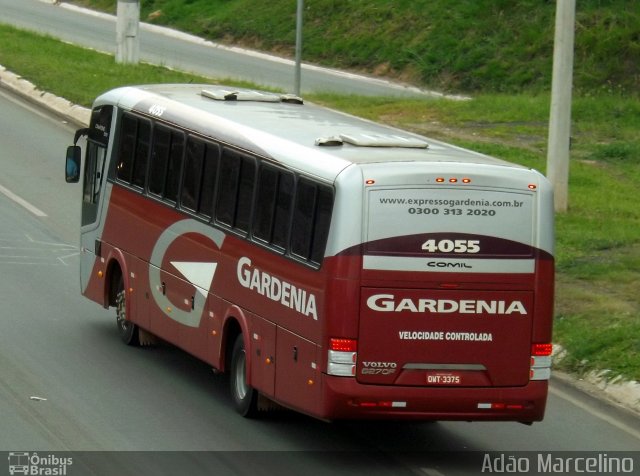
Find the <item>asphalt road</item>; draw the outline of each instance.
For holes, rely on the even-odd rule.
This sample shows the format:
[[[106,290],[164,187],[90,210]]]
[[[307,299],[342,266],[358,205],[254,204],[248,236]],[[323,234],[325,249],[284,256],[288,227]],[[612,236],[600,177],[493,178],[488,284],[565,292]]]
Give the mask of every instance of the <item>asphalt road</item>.
[[[80,186],[63,183],[64,148],[71,142],[74,128],[0,90],[0,304],[0,451],[212,451],[216,453],[75,453],[77,474],[272,474],[294,468],[313,474],[419,474],[424,475],[479,474],[478,461],[470,472],[459,473],[456,465],[468,455],[510,451],[556,452],[575,451],[640,451],[640,424],[632,415],[602,403],[557,382],[553,383],[545,421],[529,427],[515,423],[324,423],[285,411],[261,421],[244,420],[232,411],[225,376],[215,376],[207,366],[167,344],[141,350],[121,345],[116,331],[114,314],[80,297],[77,250],[80,200]]]
[[[294,88],[294,63],[285,59],[210,43],[165,29],[143,26],[140,30],[140,58],[144,61],[221,79],[229,78],[247,80],[265,86],[276,87],[291,92]],[[57,6],[48,0],[0,0],[0,22],[50,35],[69,42],[115,54],[115,17],[98,13],[90,15],[85,11],[63,3]],[[347,94],[423,96],[431,93],[411,87],[333,70],[304,65],[302,71],[301,92],[335,92]]]

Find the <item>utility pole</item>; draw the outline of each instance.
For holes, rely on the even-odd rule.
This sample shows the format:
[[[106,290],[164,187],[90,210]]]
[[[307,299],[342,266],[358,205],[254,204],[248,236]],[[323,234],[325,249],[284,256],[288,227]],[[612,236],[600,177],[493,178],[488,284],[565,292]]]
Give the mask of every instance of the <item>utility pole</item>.
[[[301,96],[301,67],[302,45],[302,41],[303,37],[302,33],[303,27],[303,22],[304,0],[297,0],[296,30],[295,64],[295,77],[294,92],[296,96]]]
[[[573,59],[574,55],[575,0],[557,0],[556,11],[551,101],[549,127],[547,165],[547,176],[554,187],[554,204],[556,212],[566,212],[568,207],[568,187],[570,148],[572,88]]]
[[[137,64],[139,61],[139,32],[140,0],[118,0],[117,5],[116,44],[116,62],[126,64]]]

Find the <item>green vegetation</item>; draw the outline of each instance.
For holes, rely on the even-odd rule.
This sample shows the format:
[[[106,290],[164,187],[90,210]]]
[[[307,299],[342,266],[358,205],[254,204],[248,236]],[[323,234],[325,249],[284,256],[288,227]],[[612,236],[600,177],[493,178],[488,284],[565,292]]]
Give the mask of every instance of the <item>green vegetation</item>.
[[[130,84],[205,82],[209,79],[154,65],[142,64],[136,66],[115,64],[113,56],[86,49],[71,46],[46,36],[38,36],[12,27],[4,26],[0,23],[0,34],[2,45],[0,52],[0,64],[34,83],[44,90],[52,92],[74,103],[89,107],[97,95],[115,87]],[[236,85],[243,85],[235,80]]]
[[[555,341],[566,347],[570,355],[561,365],[571,371],[611,368],[613,375],[622,374],[629,378],[640,380],[640,226],[640,190],[637,185],[640,174],[640,100],[637,95],[621,94],[617,87],[614,92],[608,91],[580,95],[575,98],[573,110],[573,142],[570,187],[570,211],[557,217],[557,287]],[[349,97],[330,95],[316,95],[308,99],[361,116],[391,124],[545,171],[549,93],[535,91],[516,95],[492,93],[479,94],[472,101]],[[48,38],[0,25],[0,64],[30,80],[39,87],[86,106],[100,93],[115,86],[133,83],[223,81],[201,78],[149,65],[123,67],[114,64],[113,57],[61,43]],[[209,2],[216,5],[244,3],[239,0],[235,2]],[[194,7],[199,1],[184,1]],[[585,0],[584,4],[617,2],[589,2]],[[405,2],[392,2],[400,6]]]
[[[442,91],[487,92],[538,92],[549,90],[556,1],[547,0],[392,0],[315,0],[305,2],[304,21],[304,57],[306,61],[394,77]],[[216,41],[238,44],[292,56],[295,43],[296,2],[292,0],[272,0],[264,3],[251,0],[142,0],[141,18],[152,23],[167,25]],[[580,93],[605,90],[636,91],[640,90],[640,11],[635,0],[581,0],[577,2],[576,31],[575,87]],[[75,3],[115,12],[117,0],[71,0]]]

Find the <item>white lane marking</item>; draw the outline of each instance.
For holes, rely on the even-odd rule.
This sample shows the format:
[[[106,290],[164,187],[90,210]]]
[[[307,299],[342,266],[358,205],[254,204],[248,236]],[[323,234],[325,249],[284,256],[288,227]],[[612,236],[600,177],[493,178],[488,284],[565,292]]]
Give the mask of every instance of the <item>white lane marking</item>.
[[[58,243],[46,241],[42,241],[35,239],[28,234],[0,234],[0,264],[5,265],[9,264],[32,265],[57,265],[62,264],[66,266],[70,265],[69,260],[79,255],[77,246],[64,243]]]
[[[567,393],[554,387],[549,386],[549,392],[563,399],[584,410],[593,416],[600,419],[625,432],[637,439],[640,440],[640,431],[619,421],[616,419],[612,419],[607,415],[591,406],[573,397]]]
[[[23,207],[36,216],[41,217],[47,217],[47,214],[28,202],[5,187],[0,184],[0,192],[13,201]]]

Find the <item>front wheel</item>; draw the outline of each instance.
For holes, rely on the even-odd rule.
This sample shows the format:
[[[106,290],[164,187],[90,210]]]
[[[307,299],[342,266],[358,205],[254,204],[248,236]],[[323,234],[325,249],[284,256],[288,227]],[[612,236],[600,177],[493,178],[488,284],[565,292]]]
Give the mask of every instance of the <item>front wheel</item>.
[[[126,310],[126,298],[127,300],[126,292],[122,278],[120,278],[118,285],[116,297],[116,317],[119,334],[123,342],[128,345],[135,346],[139,345],[139,327],[127,319]]]
[[[231,394],[236,411],[241,415],[248,418],[255,417],[257,413],[258,392],[247,384],[246,373],[246,363],[247,361],[243,337],[241,333],[236,339],[233,348],[232,353],[230,373],[230,386]]]

